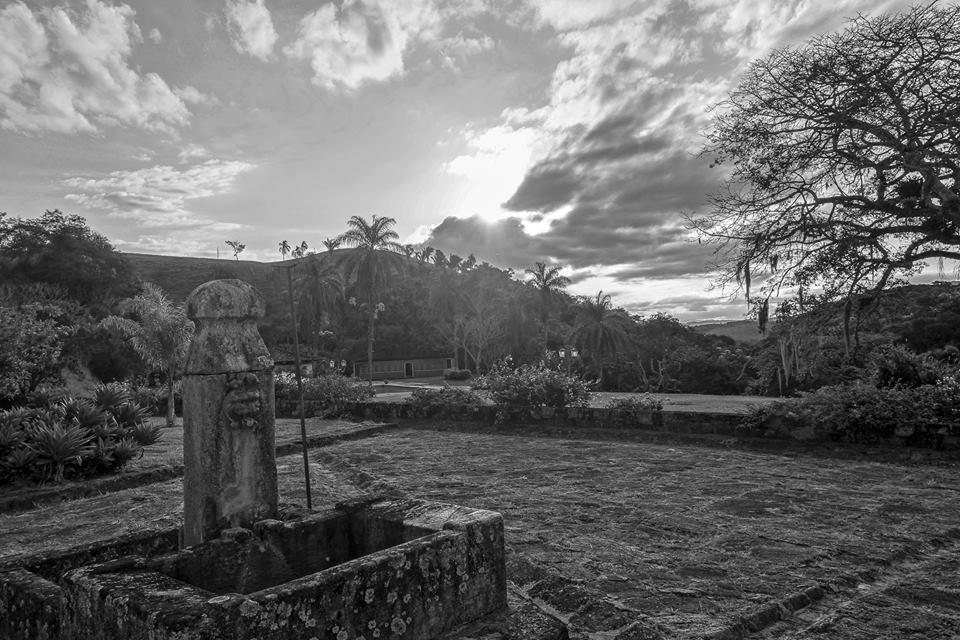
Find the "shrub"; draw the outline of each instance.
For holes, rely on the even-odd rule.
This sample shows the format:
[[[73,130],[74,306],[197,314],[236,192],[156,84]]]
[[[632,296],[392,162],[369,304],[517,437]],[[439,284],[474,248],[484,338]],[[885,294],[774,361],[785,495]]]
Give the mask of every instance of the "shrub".
[[[469,369],[445,369],[443,375],[445,380],[461,381],[470,379],[472,375]]]
[[[613,399],[606,404],[608,408],[620,411],[627,412],[652,411],[657,412],[662,411],[663,407],[662,401],[648,393],[644,393],[638,396],[623,398],[617,398]]]
[[[441,389],[416,388],[412,393],[409,402],[415,409],[417,414],[426,417],[439,414],[443,416],[459,412],[466,408],[484,405],[484,398],[477,393],[467,388],[444,385]]]
[[[497,404],[558,407],[569,406],[585,406],[590,396],[587,383],[577,378],[547,367],[543,364],[533,365],[524,365],[514,370],[507,361],[502,361],[494,366],[488,373],[478,379],[472,388],[485,392]]]
[[[954,378],[947,378],[934,385],[923,385],[913,388],[900,387],[880,388],[867,384],[851,384],[830,386],[770,405],[753,409],[741,424],[742,428],[753,435],[763,435],[771,424],[780,421],[797,426],[811,426],[815,432],[833,440],[855,443],[872,443],[896,436],[905,437],[910,444],[938,446],[942,437],[939,429],[944,426],[960,427],[960,384]]]
[[[931,356],[918,354],[906,347],[901,345],[890,344],[876,350],[869,356],[867,365],[871,381],[875,386],[883,388],[899,386],[916,387],[923,385],[935,384],[949,369]]]
[[[327,374],[302,380],[305,406],[305,416],[319,415],[323,416],[338,415],[342,410],[344,404],[366,400],[373,396],[374,392],[367,384],[339,374]],[[276,372],[275,380],[276,414],[281,417],[298,417],[298,394],[295,374],[290,372]]]

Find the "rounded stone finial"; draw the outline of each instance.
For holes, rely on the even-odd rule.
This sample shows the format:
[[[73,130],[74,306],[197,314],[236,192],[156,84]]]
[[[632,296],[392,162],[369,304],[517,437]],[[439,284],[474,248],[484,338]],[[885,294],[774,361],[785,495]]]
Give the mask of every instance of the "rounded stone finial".
[[[191,320],[206,319],[251,319],[263,317],[265,313],[265,302],[260,293],[251,285],[239,279],[222,279],[207,282],[196,287],[187,298],[187,315]]]

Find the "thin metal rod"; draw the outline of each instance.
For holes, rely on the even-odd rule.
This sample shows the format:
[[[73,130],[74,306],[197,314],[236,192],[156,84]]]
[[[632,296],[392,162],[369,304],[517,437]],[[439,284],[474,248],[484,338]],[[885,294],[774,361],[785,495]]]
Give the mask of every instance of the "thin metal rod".
[[[304,414],[304,400],[299,343],[293,293],[292,269],[296,264],[282,267],[286,270],[288,285],[288,295],[291,318],[292,332],[294,343],[294,352],[296,369],[295,374],[297,382],[299,405],[299,414],[302,450],[307,500],[307,508],[312,510],[311,484],[308,453],[308,448]]]

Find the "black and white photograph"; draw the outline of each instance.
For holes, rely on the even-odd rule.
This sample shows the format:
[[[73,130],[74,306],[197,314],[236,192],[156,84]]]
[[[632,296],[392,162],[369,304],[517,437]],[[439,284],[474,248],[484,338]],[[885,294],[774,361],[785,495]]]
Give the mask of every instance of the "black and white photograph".
[[[0,640],[960,640],[960,2],[954,0],[0,0]]]

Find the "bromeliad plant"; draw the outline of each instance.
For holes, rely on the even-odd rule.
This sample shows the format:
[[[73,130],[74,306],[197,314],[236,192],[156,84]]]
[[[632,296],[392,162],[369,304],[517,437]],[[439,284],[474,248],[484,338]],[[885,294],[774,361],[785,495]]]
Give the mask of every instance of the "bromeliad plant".
[[[46,404],[26,408],[18,407],[0,413],[0,484],[18,483],[59,482],[69,478],[88,477],[115,472],[132,459],[142,454],[143,447],[155,443],[161,435],[159,426],[146,423],[147,410],[139,406],[118,386],[101,385],[91,399],[49,395]]]

